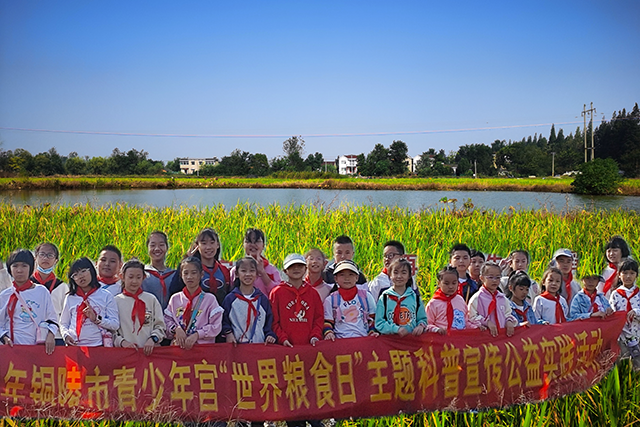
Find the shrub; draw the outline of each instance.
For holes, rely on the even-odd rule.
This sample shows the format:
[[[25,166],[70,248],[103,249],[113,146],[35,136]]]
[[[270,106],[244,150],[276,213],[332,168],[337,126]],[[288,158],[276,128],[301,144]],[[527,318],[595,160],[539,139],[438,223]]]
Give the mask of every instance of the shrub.
[[[614,194],[623,180],[619,173],[618,163],[611,159],[596,159],[590,162],[584,163],[578,168],[579,173],[571,184],[575,193],[582,194],[597,195]]]

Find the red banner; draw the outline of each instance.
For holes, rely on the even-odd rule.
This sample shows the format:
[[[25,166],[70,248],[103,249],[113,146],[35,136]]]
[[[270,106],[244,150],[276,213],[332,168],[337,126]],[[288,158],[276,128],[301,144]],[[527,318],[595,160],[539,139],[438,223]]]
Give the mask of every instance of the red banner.
[[[605,319],[585,320],[550,326],[539,325],[517,329],[513,337],[507,338],[503,330],[498,338],[491,337],[488,331],[462,331],[445,336],[426,334],[418,338],[390,336],[347,339],[290,348],[274,345],[247,344],[243,345],[220,344],[197,346],[189,352],[176,347],[156,348],[150,357],[130,349],[57,347],[53,355],[47,357],[42,346],[0,346],[0,416],[80,418],[147,419],[158,421],[211,419],[280,420],[368,417],[436,410],[470,410],[533,402],[585,390],[599,381],[614,364],[619,354],[617,340],[625,320],[624,312]]]

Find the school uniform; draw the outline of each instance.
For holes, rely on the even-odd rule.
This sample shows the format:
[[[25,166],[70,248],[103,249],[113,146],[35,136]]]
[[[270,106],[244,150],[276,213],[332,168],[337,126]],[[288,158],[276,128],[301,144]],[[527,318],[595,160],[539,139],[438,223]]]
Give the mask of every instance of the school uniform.
[[[78,334],[78,312],[77,307],[84,301],[82,297],[76,294],[66,296],[65,303],[60,322],[61,334],[64,340],[68,335],[75,340],[78,346],[87,346],[91,347],[103,345],[103,333],[109,333],[117,330],[119,326],[119,322],[118,309],[113,296],[106,288],[99,288],[87,297],[87,302],[102,320],[97,324],[91,321],[88,317],[84,317],[81,323],[80,329],[80,334]]]
[[[428,332],[438,332],[439,328],[447,331],[454,330],[473,329],[478,327],[477,322],[469,322],[468,311],[468,307],[463,298],[457,293],[449,297],[443,294],[441,290],[437,289],[435,295],[426,305],[427,329]]]
[[[522,325],[524,322],[528,322],[529,325],[537,324],[538,320],[535,315],[532,305],[525,299],[522,306],[517,305],[514,301],[510,300],[510,304],[512,311],[512,313],[518,322],[518,325]]]
[[[145,268],[146,276],[142,284],[142,290],[155,296],[159,302],[163,310],[165,309],[168,304],[171,295],[169,291],[169,288],[175,275],[178,270],[168,268],[161,272],[151,265],[146,265]]]
[[[605,298],[609,299],[612,293],[618,285],[618,266],[614,263],[608,263],[601,275],[604,281],[600,281],[597,286],[597,291],[603,293]]]
[[[375,324],[377,330],[382,334],[396,334],[402,326],[411,333],[418,325],[423,325],[426,329],[427,323],[426,313],[421,299],[414,290],[408,287],[401,296],[392,287],[383,292],[377,302]]]
[[[324,301],[324,319],[325,323],[324,330],[325,335],[330,329],[334,333],[336,338],[347,338],[367,336],[373,328],[376,309],[376,304],[373,297],[367,290],[355,287],[355,295],[349,299],[345,296],[339,290],[328,296]]]
[[[203,291],[214,295],[220,306],[230,289],[231,277],[228,269],[218,261],[215,261],[214,266],[211,268],[202,264],[203,272],[203,276],[201,282],[201,287]],[[181,277],[181,269],[179,268],[172,277],[170,288],[169,292],[171,296],[181,292],[185,287]]]
[[[132,297],[122,293],[116,296],[114,299],[118,308],[120,325],[114,337],[114,346],[118,347],[122,346],[122,342],[125,340],[136,345],[137,347],[142,348],[150,337],[156,337],[156,342],[160,342],[165,336],[165,329],[164,314],[161,305],[155,296],[147,292],[142,292],[138,297],[145,305],[143,324],[141,326],[138,318],[133,313],[136,300]]]
[[[197,341],[198,344],[208,344],[215,343],[216,336],[220,333],[222,326],[223,308],[219,305],[215,296],[207,292],[202,292],[194,299],[192,311],[193,315],[188,319],[183,318],[186,306],[189,302],[189,297],[182,291],[171,296],[170,300],[166,309],[164,310],[165,322],[167,329],[167,338],[173,339],[175,335],[175,331],[179,326],[186,332],[187,336],[197,332],[199,337]],[[195,317],[195,321],[191,320]]]
[[[459,286],[458,290],[458,294],[462,296],[465,301],[468,304],[472,296],[480,290],[480,285],[475,281],[471,277],[467,272],[465,277],[459,277],[458,280]]]
[[[303,283],[299,289],[287,282],[282,282],[272,290],[269,298],[273,312],[273,329],[277,336],[279,344],[287,340],[293,345],[309,344],[312,338],[322,339],[322,332],[324,317],[324,307],[319,295],[312,287]]]
[[[239,287],[235,287],[225,298],[223,302],[223,306],[224,312],[222,322],[222,335],[233,334],[237,343],[264,343],[268,336],[277,337],[272,329],[273,319],[273,315],[268,298],[259,290],[255,288],[250,295],[243,295]]]
[[[14,286],[3,290],[0,294],[0,338],[7,334],[15,344],[24,345],[35,345],[37,341],[39,328],[44,328],[56,335],[58,331],[58,320],[49,291],[43,286],[35,283],[34,286],[18,293],[26,305],[25,307],[19,299],[11,298],[17,291]],[[11,318],[8,310],[13,306],[13,315]],[[11,302],[15,300],[15,305]]]
[[[118,280],[112,283],[108,283],[103,281],[99,278],[98,279],[98,283],[100,284],[101,288],[106,290],[114,297],[120,293],[122,292],[122,285],[121,280],[118,279]]]
[[[471,298],[468,303],[469,313],[469,319],[486,328],[489,320],[493,321],[497,327],[501,329],[506,327],[507,322],[514,324],[518,323],[512,313],[510,302],[503,293],[496,290],[493,295],[486,287],[482,286]]]
[[[69,285],[58,278],[52,273],[45,280],[37,271],[31,278],[32,282],[42,285],[49,290],[53,304],[57,317],[57,323],[59,323],[64,305],[65,299],[70,290]],[[57,339],[62,339],[59,327],[56,336]]]
[[[571,321],[590,318],[592,313],[600,311],[603,312],[610,308],[610,304],[605,297],[603,293],[595,291],[593,296],[588,294],[583,289],[576,295],[571,303],[569,311],[569,321]]]
[[[386,290],[392,287],[393,285],[389,276],[388,277],[386,267],[380,274],[373,279],[367,284],[368,290],[376,302],[379,299],[381,294]],[[419,289],[416,285],[415,276],[411,287],[420,295]]]
[[[254,287],[261,291],[264,295],[269,296],[272,290],[281,283],[282,279],[279,270],[269,262],[266,258],[262,257],[261,259],[265,272],[271,281],[271,284],[267,286],[260,275],[256,275],[256,279],[254,282]],[[236,268],[235,266],[231,269],[230,276],[230,283],[234,283],[236,276]]]
[[[550,324],[562,323],[568,318],[569,312],[569,307],[566,300],[563,296],[559,295],[555,298],[546,292],[544,292],[534,300],[533,308],[535,316],[539,323],[543,323],[546,322]]]
[[[627,342],[635,340],[636,342],[640,341],[640,289],[635,284],[630,290],[624,286],[619,287],[611,293],[610,304],[614,311],[621,311],[628,312],[632,310],[635,312],[635,317],[631,322],[627,321],[623,327],[619,340],[626,346]]]
[[[322,302],[327,298],[333,289],[333,285],[326,283],[322,277],[322,276],[314,283],[310,283],[308,277],[305,277],[305,283],[310,286],[317,291],[319,295]]]
[[[560,289],[560,296],[564,297],[569,307],[570,307],[573,299],[582,289],[580,285],[577,281],[573,279],[572,273],[567,279],[562,278],[562,283]]]

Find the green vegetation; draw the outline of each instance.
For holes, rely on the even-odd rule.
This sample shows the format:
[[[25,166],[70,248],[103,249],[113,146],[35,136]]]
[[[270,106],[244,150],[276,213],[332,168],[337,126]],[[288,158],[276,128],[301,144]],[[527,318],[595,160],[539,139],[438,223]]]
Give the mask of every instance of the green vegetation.
[[[378,208],[343,206],[332,211],[319,206],[300,207],[239,205],[229,209],[219,206],[204,208],[156,209],[118,205],[106,208],[41,206],[37,207],[17,207],[0,203],[0,225],[4,235],[0,242],[0,255],[4,258],[16,247],[33,248],[38,242],[50,240],[60,247],[60,262],[55,273],[63,277],[74,258],[86,255],[95,259],[101,246],[110,243],[118,245],[127,259],[134,256],[146,261],[145,237],[154,229],[165,230],[170,237],[169,264],[175,265],[201,228],[211,226],[219,232],[223,246],[222,258],[233,260],[241,256],[243,231],[249,227],[262,228],[267,236],[266,256],[278,267],[289,252],[302,252],[315,245],[329,254],[332,238],[343,233],[349,234],[356,243],[356,260],[369,278],[375,276],[382,268],[382,246],[385,240],[394,238],[405,242],[408,251],[419,255],[418,282],[427,297],[435,290],[435,272],[448,261],[447,252],[454,243],[463,242],[487,252],[503,255],[516,248],[527,248],[531,254],[531,275],[538,280],[555,248],[572,247],[580,256],[579,275],[600,272],[604,267],[603,245],[612,234],[622,234],[631,245],[634,253],[638,253],[637,243],[640,239],[640,216],[630,211],[594,212],[577,211],[561,216],[544,211],[530,211],[503,214],[446,208],[437,211],[413,213],[399,208]],[[628,363],[624,360],[601,382],[584,393],[545,402],[477,413],[455,413],[441,412],[339,422],[343,426],[441,426],[524,425],[547,426],[629,426],[640,422],[640,376],[632,371]],[[31,426],[111,426],[117,423],[65,422],[37,420],[25,423]],[[16,421],[6,418],[4,426],[15,425]]]
[[[579,173],[571,184],[577,194],[590,194],[597,195],[612,194],[616,193],[619,186],[623,180],[618,171],[618,165],[613,159],[595,159],[594,161],[582,164],[579,169]]]

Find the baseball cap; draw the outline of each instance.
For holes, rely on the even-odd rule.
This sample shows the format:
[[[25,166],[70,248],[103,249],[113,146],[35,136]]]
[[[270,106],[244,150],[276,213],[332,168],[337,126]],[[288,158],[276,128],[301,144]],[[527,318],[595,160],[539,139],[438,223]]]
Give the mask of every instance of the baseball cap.
[[[283,267],[284,270],[288,269],[291,266],[295,264],[302,264],[306,266],[306,262],[305,258],[302,255],[295,253],[286,256],[284,260]]]

